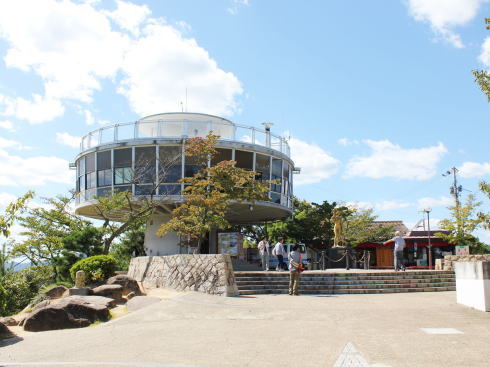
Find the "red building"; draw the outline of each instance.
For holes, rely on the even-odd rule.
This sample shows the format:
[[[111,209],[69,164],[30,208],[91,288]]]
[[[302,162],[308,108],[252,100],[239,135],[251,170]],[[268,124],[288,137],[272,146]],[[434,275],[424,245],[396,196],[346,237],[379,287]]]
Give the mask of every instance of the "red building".
[[[424,230],[408,230],[406,226],[400,221],[376,221],[374,225],[394,225],[396,230],[400,232],[405,240],[406,246],[404,252],[404,257],[406,268],[429,268],[429,234],[430,240],[432,259],[432,267],[434,267],[436,259],[442,258],[446,255],[451,255],[455,254],[455,245],[449,243],[441,238],[435,236],[436,233],[445,233],[445,231],[437,230],[426,231]],[[393,253],[394,243],[391,241],[385,245],[379,242],[372,242],[362,243],[356,246],[356,250],[360,257],[366,249],[370,254],[370,268],[392,268],[394,263],[394,258]]]

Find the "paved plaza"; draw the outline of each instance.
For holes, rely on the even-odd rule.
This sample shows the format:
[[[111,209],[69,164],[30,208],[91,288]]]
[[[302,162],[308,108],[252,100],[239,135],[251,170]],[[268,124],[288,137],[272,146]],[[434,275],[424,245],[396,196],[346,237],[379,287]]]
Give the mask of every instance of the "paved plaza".
[[[160,301],[138,309],[106,323],[87,328],[34,333],[20,333],[20,338],[0,342],[0,366],[198,366],[205,367],[238,366],[287,366],[356,367],[375,366],[379,367],[430,366],[489,366],[488,352],[490,343],[490,314],[470,309],[455,303],[455,292],[322,296],[259,295],[227,298],[195,293],[180,293],[173,291],[159,290],[152,295],[160,297]]]

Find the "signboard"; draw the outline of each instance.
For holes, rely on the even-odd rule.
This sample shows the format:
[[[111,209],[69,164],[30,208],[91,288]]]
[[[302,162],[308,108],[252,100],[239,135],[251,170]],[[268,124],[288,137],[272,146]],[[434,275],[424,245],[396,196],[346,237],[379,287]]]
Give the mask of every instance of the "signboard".
[[[238,256],[239,252],[243,245],[243,240],[241,234],[236,232],[230,232],[228,233],[218,233],[218,245],[220,253],[224,254],[228,254],[231,256]]]
[[[456,251],[456,255],[469,255],[469,246],[461,245],[456,245],[455,247]]]

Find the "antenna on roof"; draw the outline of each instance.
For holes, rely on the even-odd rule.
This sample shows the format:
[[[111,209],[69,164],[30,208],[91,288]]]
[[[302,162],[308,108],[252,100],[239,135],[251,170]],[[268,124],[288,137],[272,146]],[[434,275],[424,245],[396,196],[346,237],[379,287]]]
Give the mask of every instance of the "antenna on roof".
[[[188,105],[187,90],[187,86],[185,89],[185,111],[188,112]]]
[[[182,113],[183,111],[184,113],[184,108],[182,100],[180,103]]]

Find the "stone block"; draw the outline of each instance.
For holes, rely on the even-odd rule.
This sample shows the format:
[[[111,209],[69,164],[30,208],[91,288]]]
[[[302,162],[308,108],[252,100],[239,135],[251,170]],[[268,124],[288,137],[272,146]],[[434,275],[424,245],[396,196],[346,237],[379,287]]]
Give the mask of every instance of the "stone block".
[[[472,262],[466,261],[464,262],[458,261],[453,264],[454,266],[456,278],[456,287],[457,303],[471,307],[481,311],[490,311],[490,261],[476,261]]]

